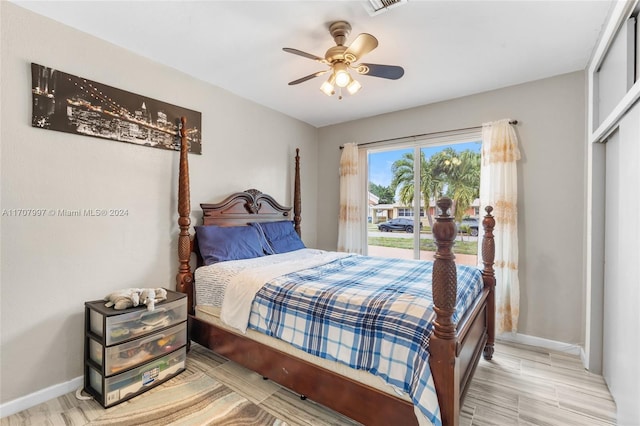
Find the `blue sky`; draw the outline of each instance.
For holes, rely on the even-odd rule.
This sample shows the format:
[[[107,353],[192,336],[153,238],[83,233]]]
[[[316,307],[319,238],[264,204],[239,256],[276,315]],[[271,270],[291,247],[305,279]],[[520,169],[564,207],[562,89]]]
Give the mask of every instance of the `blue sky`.
[[[393,162],[401,158],[404,153],[412,152],[413,148],[373,153],[369,153],[369,181],[384,186],[389,186],[392,179],[391,167]],[[468,149],[479,153],[481,149],[481,141],[476,142],[472,142],[447,145],[442,145],[422,148],[425,154],[427,160],[434,154],[443,150],[448,147],[451,147],[458,152],[461,152]]]

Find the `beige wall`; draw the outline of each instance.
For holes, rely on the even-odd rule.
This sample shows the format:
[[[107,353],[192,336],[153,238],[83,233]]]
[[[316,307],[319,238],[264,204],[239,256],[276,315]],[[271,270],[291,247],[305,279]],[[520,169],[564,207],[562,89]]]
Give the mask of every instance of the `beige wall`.
[[[507,118],[520,120],[517,129],[522,157],[518,165],[519,215],[519,260],[521,291],[520,333],[566,343],[584,344],[584,322],[583,243],[586,145],[585,126],[585,85],[583,72],[577,72],[525,84],[328,127],[320,128],[318,150],[319,168],[323,173],[318,185],[318,247],[324,249],[335,249],[337,244],[339,146],[348,142],[363,142],[475,126],[484,122]]]
[[[191,155],[191,204],[196,210],[201,202],[217,201],[233,192],[256,188],[270,194],[282,203],[292,204],[293,160],[297,146],[303,157],[303,240],[312,247],[316,242],[317,129],[97,39],[34,14],[5,1],[0,2],[1,25],[1,209],[35,208],[60,209],[128,208],[129,216],[117,218],[62,217],[1,217],[1,404],[83,375],[83,301],[98,299],[116,289],[127,287],[165,286],[173,289],[177,266],[176,243],[176,198],[178,153],[31,127],[30,61],[109,85],[202,112],[203,156]]]

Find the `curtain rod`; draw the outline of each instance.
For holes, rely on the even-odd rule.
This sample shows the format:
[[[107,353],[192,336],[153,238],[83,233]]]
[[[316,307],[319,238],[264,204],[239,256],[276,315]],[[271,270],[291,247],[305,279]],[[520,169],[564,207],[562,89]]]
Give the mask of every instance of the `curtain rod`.
[[[374,141],[357,144],[358,147],[373,144],[387,142],[393,142],[393,141],[406,139],[437,135],[439,134],[453,132],[471,130],[477,130],[482,129],[482,126],[474,126],[472,127],[462,128],[449,130],[426,133],[414,135],[393,138]],[[510,120],[508,124],[514,125],[518,125],[518,120]],[[340,145],[339,149],[343,149],[345,147]]]

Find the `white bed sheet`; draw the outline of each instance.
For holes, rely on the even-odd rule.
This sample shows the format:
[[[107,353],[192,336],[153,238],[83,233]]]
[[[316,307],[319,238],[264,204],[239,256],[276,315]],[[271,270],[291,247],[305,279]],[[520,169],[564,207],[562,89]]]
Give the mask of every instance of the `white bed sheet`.
[[[197,306],[203,306],[222,307],[227,287],[234,276],[249,268],[253,268],[264,267],[294,260],[302,260],[321,255],[327,251],[305,248],[287,253],[265,256],[256,258],[221,262],[206,266],[199,267],[195,271],[195,280],[196,284],[195,293],[196,298],[195,302]]]

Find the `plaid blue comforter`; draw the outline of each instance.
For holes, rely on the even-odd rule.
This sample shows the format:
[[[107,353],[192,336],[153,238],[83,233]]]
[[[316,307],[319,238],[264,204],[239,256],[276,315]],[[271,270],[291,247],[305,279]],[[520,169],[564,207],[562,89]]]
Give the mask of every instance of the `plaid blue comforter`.
[[[433,262],[371,257],[353,255],[316,267],[288,274],[271,280],[257,294],[252,305],[249,327],[287,342],[315,356],[344,363],[355,369],[365,370],[384,379],[387,383],[407,393],[426,418],[436,425],[441,424],[438,402],[430,371],[428,345],[433,320],[431,283]],[[474,267],[458,266],[457,306],[454,321],[458,320],[482,289],[481,271]]]

